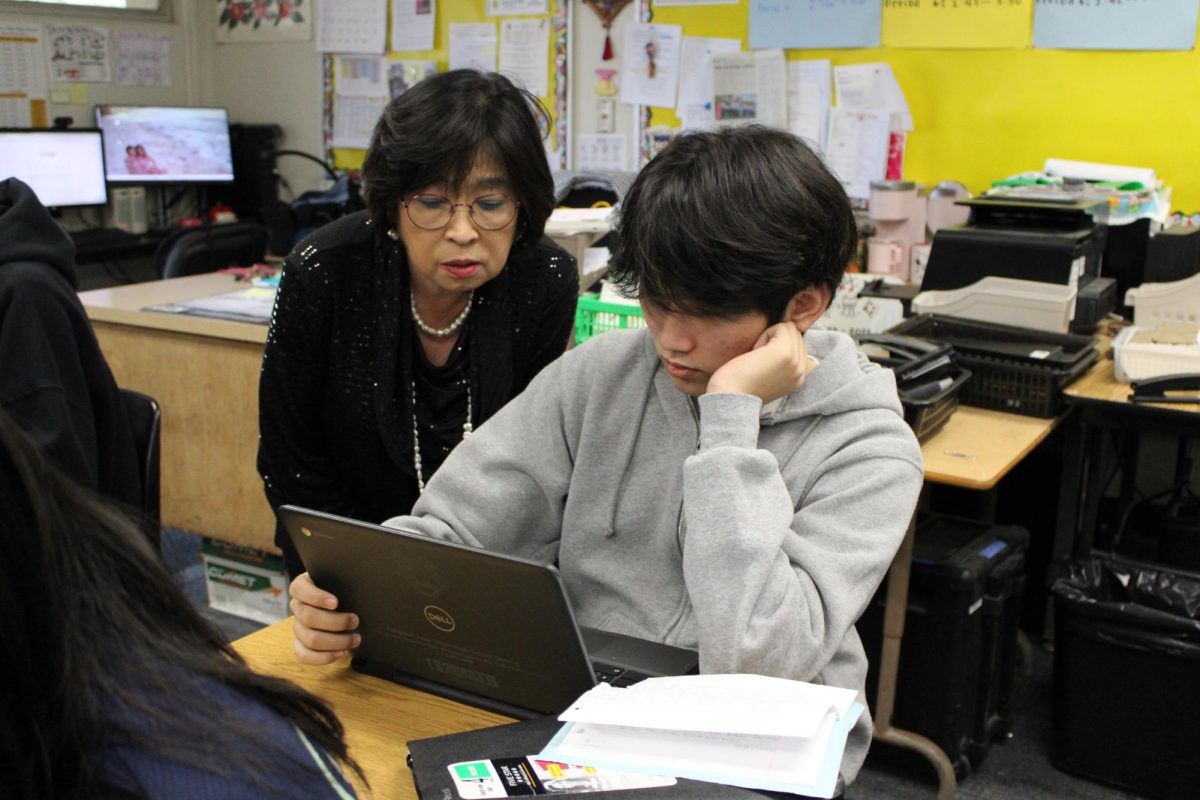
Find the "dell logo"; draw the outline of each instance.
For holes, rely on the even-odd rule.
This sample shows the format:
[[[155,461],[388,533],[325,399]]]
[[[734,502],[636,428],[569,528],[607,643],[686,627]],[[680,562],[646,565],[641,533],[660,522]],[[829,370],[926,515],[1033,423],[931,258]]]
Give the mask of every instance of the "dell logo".
[[[436,628],[444,632],[452,632],[455,628],[455,622],[453,617],[449,613],[437,606],[433,605],[429,605],[424,608],[424,615],[428,622]]]

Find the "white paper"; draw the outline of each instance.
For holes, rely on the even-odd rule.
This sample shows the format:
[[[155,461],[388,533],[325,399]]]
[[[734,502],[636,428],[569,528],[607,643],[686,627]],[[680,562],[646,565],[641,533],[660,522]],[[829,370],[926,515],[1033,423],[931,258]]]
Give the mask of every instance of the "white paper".
[[[352,56],[334,55],[334,84],[337,95],[344,97],[371,97],[376,98],[388,95],[388,88],[386,84],[387,68],[388,63],[385,57],[375,56]]]
[[[627,171],[626,136],[618,134],[582,134],[576,137],[576,147],[574,168],[578,170],[602,172]]]
[[[549,13],[549,0],[487,0],[487,15],[494,16],[537,15],[544,15]]]
[[[677,114],[682,119],[689,115],[695,117],[699,114],[697,107],[707,106],[711,118],[712,85],[711,56],[715,53],[731,53],[740,51],[742,42],[738,39],[691,37],[686,36],[682,39],[680,63],[680,75],[677,104]]]
[[[712,102],[714,123],[720,125],[733,125],[755,123],[782,128],[787,126],[787,92],[786,61],[782,48],[736,53],[716,54],[712,56]]]
[[[171,86],[170,42],[169,37],[163,34],[137,33],[118,31],[113,34],[114,49],[117,76],[116,82],[121,85],[152,86]]]
[[[335,94],[334,103],[334,126],[332,143],[336,147],[343,147],[364,149],[368,146],[373,129],[388,101],[388,97],[345,97]]]
[[[501,22],[501,30],[499,62],[501,72],[517,81],[536,96],[543,97],[549,93],[548,58],[550,23],[548,19],[534,19],[528,20],[508,19]]]
[[[674,108],[677,89],[682,27],[677,25],[632,24],[626,27],[622,57],[624,79],[621,85],[620,99],[622,103],[647,105]]]
[[[449,69],[472,68],[487,72],[495,72],[497,65],[497,32],[495,23],[450,23],[449,28]]]
[[[889,64],[881,62],[834,67],[833,73],[838,107],[845,109],[864,110],[884,109],[893,114],[890,130],[903,131],[913,131],[913,122],[906,99]]]
[[[77,24],[77,26],[47,26],[46,53],[49,60],[51,82],[73,82],[106,83],[110,82],[108,58],[108,29]]]
[[[433,50],[434,45],[436,10],[436,0],[392,0],[392,27],[391,34],[392,50],[400,52]]]
[[[547,745],[539,756],[629,772],[676,776],[749,787],[775,789],[825,797],[832,796],[848,733],[863,711],[852,690],[756,675],[703,675],[650,679],[621,690],[604,684],[586,692],[558,718],[569,722]]]
[[[885,177],[891,115],[887,110],[849,110],[839,106],[831,110],[826,157],[827,164],[838,177],[850,198],[869,199],[870,181],[881,180]]]
[[[843,717],[855,701],[854,690],[752,674],[713,674],[650,678],[624,689],[602,684],[585,693],[558,716],[561,721],[615,725],[663,730],[799,737],[813,737],[828,714]]]
[[[1094,181],[1137,182],[1148,188],[1157,186],[1155,169],[1093,162],[1086,162],[1055,158],[1046,158],[1044,165],[1044,171],[1047,175],[1077,178]]]
[[[272,313],[277,290],[272,287],[251,287],[217,295],[173,303],[148,306],[144,310],[226,319],[264,324],[269,323]]]
[[[831,713],[823,717],[815,736],[807,738],[784,736],[749,736],[733,734],[669,731],[641,728],[574,723],[556,752],[584,763],[595,763],[599,760],[660,770],[665,769],[678,776],[702,774],[720,777],[727,782],[740,784],[789,783],[810,786],[818,781],[836,719]]]
[[[788,82],[788,130],[805,139],[820,151],[825,152],[827,144],[828,119],[832,103],[832,89],[831,82],[832,68],[830,60],[801,60],[787,62]]]
[[[385,40],[387,20],[387,0],[325,0],[316,4],[317,14],[317,51],[325,52],[384,54]]]
[[[10,25],[0,25],[0,127],[34,127],[32,112],[32,102],[46,102],[48,89],[41,44],[41,28],[37,25]]]

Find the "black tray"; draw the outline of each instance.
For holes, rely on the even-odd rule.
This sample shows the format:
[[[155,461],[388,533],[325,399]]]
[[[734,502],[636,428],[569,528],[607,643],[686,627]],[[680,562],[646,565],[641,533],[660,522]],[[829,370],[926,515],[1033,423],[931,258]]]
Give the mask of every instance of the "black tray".
[[[888,331],[953,346],[956,360],[971,371],[973,379],[965,384],[959,398],[964,404],[1043,418],[1055,417],[1062,409],[1062,389],[1083,374],[1100,356],[1090,337],[982,322],[932,314],[921,314],[908,319]]]

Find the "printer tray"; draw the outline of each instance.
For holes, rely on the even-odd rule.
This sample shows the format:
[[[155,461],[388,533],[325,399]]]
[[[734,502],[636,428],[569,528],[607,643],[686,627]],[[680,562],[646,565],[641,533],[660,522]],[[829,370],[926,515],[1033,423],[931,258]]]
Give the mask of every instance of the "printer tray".
[[[921,314],[908,319],[888,331],[938,342],[952,346],[958,363],[970,370],[973,377],[963,385],[959,399],[962,404],[1045,418],[1057,416],[1062,407],[1062,389],[1083,374],[1100,356],[1089,337],[988,323],[931,314]]]

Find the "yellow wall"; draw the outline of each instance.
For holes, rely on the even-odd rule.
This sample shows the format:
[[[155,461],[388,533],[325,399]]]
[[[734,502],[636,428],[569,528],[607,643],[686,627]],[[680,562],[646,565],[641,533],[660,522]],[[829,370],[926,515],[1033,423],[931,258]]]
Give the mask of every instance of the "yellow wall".
[[[1195,52],[1100,52],[1033,50],[937,50],[876,48],[848,50],[788,50],[788,59],[827,58],[835,65],[880,61],[889,62],[909,102],[916,130],[909,136],[904,177],[930,185],[949,178],[964,182],[974,193],[984,190],[992,180],[1018,172],[1040,169],[1048,157],[1152,167],[1172,191],[1172,209],[1200,212],[1200,55]],[[748,1],[742,0],[737,6],[655,7],[653,22],[683,24],[683,35],[748,39]],[[654,124],[679,125],[672,109],[653,109]]]

